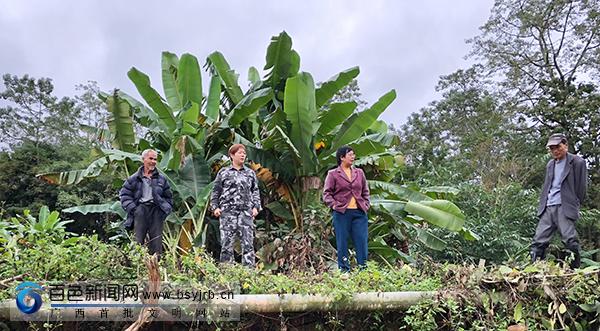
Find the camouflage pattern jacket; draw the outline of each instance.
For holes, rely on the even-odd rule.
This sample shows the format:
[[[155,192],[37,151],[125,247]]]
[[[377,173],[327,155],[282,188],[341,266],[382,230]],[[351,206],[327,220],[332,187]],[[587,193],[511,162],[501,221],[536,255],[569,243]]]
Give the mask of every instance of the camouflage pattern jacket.
[[[219,208],[224,212],[250,210],[255,207],[259,212],[261,209],[260,193],[258,186],[258,180],[254,171],[245,166],[239,170],[231,166],[220,169],[217,175],[212,193],[210,202],[212,210]]]

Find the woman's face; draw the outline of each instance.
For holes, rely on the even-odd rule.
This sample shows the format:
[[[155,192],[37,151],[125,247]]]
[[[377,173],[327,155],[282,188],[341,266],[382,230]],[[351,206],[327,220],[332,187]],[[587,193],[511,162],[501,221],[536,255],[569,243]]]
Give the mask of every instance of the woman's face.
[[[341,157],[341,165],[347,166],[351,166],[353,163],[355,159],[355,156],[354,151],[348,151],[345,156]]]
[[[241,148],[237,150],[237,152],[231,155],[232,161],[234,164],[239,165],[243,165],[246,157],[246,153],[245,149]]]

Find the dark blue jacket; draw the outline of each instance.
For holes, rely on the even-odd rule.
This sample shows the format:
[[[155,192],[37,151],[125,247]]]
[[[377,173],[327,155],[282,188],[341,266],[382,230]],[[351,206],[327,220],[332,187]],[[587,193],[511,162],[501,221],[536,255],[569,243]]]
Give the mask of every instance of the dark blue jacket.
[[[125,181],[119,195],[122,207],[127,213],[127,220],[124,225],[127,229],[131,229],[133,225],[133,217],[135,208],[139,205],[139,201],[142,195],[143,185],[142,179],[143,175],[143,166]],[[165,216],[171,213],[173,204],[172,199],[172,193],[166,178],[155,169],[152,174],[151,179],[151,184],[154,202],[165,214]]]

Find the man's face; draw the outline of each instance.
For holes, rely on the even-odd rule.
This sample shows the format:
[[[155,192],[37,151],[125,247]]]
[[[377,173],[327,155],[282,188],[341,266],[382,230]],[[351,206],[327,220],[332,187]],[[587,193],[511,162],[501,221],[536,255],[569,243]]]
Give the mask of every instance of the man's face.
[[[157,161],[157,153],[154,151],[149,151],[143,159],[143,164],[145,169],[151,171],[153,171],[155,169]]]
[[[563,159],[566,155],[568,150],[568,146],[563,143],[558,144],[560,145],[552,145],[548,147],[550,152],[550,153],[554,159],[558,160]]]
[[[246,156],[246,152],[243,148],[239,148],[237,152],[231,155],[232,159],[232,162],[237,165],[241,165],[244,163]]]

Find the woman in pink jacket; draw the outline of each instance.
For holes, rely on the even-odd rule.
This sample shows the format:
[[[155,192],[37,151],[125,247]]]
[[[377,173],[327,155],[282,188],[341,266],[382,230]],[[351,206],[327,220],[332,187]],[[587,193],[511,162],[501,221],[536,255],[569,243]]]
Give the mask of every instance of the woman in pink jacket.
[[[357,261],[360,268],[365,267],[368,253],[368,221],[367,212],[370,206],[369,190],[364,173],[361,169],[352,166],[355,159],[354,151],[349,146],[343,146],[337,150],[336,155],[338,167],[329,171],[326,177],[324,186],[323,197],[325,204],[333,210],[333,223],[335,232],[338,256],[338,267],[343,272],[348,272],[350,268],[348,253],[348,239],[352,239],[356,252]]]

